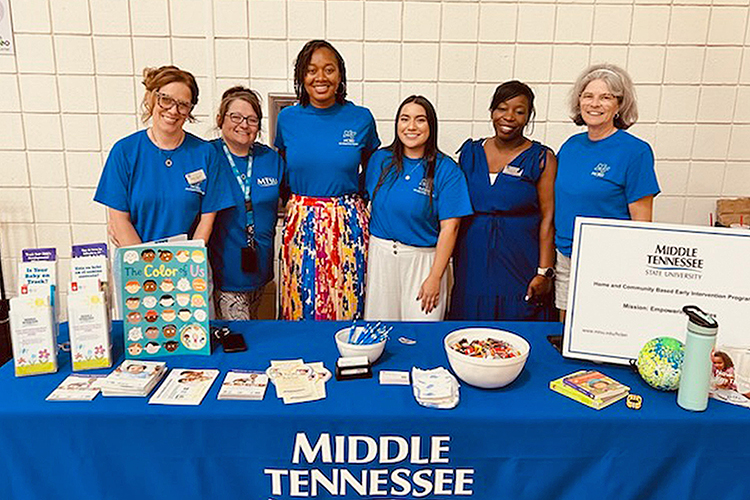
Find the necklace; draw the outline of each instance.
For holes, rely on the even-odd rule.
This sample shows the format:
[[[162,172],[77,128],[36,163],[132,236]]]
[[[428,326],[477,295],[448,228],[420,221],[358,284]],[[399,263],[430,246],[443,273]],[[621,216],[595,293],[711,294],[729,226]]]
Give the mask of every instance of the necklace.
[[[149,129],[148,132],[150,138],[161,154],[165,159],[164,163],[167,168],[170,168],[173,164],[172,157],[182,143],[185,137],[184,132],[177,146],[170,150],[165,150],[160,147],[157,143],[156,139],[151,129]],[[169,153],[166,152],[169,151]]]
[[[411,168],[411,169],[404,177],[404,178],[406,181],[410,181],[411,177],[411,173],[412,175],[416,169],[422,165],[422,160],[420,160],[415,166]]]

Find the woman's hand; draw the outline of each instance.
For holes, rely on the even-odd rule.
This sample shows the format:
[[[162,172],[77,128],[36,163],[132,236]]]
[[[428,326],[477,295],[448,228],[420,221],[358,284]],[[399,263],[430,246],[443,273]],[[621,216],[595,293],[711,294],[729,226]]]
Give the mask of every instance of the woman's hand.
[[[417,299],[422,301],[421,308],[426,314],[428,314],[437,307],[440,299],[440,278],[431,276],[430,274],[421,286]]]
[[[550,293],[552,289],[552,280],[541,275],[538,274],[533,277],[528,286],[527,290],[526,301],[535,305],[541,301],[542,297]]]
[[[141,240],[139,236],[131,222],[129,213],[110,208],[108,210],[108,234],[111,242],[117,247],[140,244]]]

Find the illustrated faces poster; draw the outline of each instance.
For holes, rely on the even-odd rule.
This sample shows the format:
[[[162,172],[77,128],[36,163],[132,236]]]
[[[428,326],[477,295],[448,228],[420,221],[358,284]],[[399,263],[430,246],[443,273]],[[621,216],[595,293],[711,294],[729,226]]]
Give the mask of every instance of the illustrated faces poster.
[[[119,253],[123,289],[121,295],[126,356],[130,358],[152,358],[168,355],[191,354],[210,354],[206,249],[202,247],[173,245],[138,246]]]
[[[653,337],[668,336],[685,341],[687,317],[681,310],[686,305],[694,305],[715,316],[719,325],[717,343],[740,347],[750,347],[750,328],[747,323],[750,310],[750,230],[688,226],[586,218],[577,218],[563,353],[568,357],[625,364],[636,357],[642,346]]]

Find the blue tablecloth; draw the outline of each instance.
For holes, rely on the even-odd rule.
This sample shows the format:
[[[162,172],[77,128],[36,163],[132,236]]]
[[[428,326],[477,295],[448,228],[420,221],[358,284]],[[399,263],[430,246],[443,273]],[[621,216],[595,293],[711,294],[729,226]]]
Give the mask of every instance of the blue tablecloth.
[[[263,402],[216,401],[220,382],[229,369],[266,369],[271,359],[303,358],[307,362],[323,361],[332,372],[338,355],[332,334],[344,324],[328,323],[247,322],[230,325],[244,334],[250,349],[244,353],[226,354],[219,348],[209,357],[167,357],[170,368],[215,367],[223,371],[200,407],[149,406],[146,399],[97,397],[93,402],[48,402],[44,399],[70,372],[69,355],[62,353],[58,374],[15,379],[11,362],[0,368],[0,498],[7,499],[267,499],[314,497],[313,482],[319,498],[455,498],[461,490],[478,499],[671,499],[750,498],[750,414],[747,410],[710,400],[707,412],[692,414],[677,407],[674,393],[661,393],[647,387],[627,368],[606,366],[601,369],[644,396],[643,410],[627,410],[623,401],[598,412],[548,390],[548,381],[592,364],[564,359],[547,343],[545,335],[561,333],[561,325],[540,323],[482,323],[520,333],[533,345],[524,371],[512,385],[500,390],[481,390],[462,384],[460,405],[454,410],[434,410],[418,406],[408,386],[379,386],[377,379],[328,382],[326,400],[285,406],[270,386]],[[396,324],[385,353],[374,369],[401,370],[449,366],[441,343],[445,333],[468,324],[446,322],[435,324]],[[365,456],[369,435],[371,444],[386,436],[401,436],[412,445],[410,455],[394,464],[382,463],[379,455],[366,464],[353,463],[348,455],[339,462],[325,463],[326,433],[330,440],[334,460],[350,450],[336,445],[358,442],[358,457]],[[308,463],[303,452],[294,464],[295,438],[298,445],[322,446],[313,463]],[[416,345],[406,346],[394,339],[403,335],[416,339]],[[114,325],[116,338],[121,336],[121,324]],[[389,447],[391,457],[399,449]]]

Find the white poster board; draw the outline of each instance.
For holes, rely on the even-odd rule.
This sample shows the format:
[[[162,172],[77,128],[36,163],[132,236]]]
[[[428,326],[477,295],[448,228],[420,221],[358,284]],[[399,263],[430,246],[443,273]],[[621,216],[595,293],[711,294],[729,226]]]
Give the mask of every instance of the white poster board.
[[[14,48],[12,32],[12,27],[10,15],[10,9],[9,0],[0,0],[0,55],[14,55]]]
[[[750,345],[750,230],[661,224],[578,217],[576,221],[563,351],[565,357],[624,364],[636,358],[643,344],[656,336],[671,336],[684,341],[688,317],[681,312],[684,305],[693,304],[714,315],[719,323],[718,344],[746,347]]]

